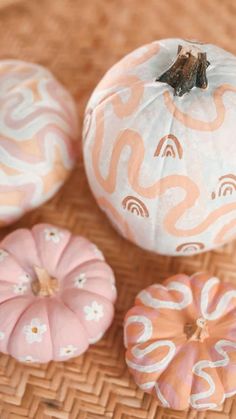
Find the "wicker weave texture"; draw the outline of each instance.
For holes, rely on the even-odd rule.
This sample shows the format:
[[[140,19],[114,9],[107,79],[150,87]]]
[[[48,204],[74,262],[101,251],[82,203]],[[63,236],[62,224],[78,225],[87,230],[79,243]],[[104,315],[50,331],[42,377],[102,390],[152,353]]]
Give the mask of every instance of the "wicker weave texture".
[[[47,204],[25,217],[17,224],[1,231],[2,236],[16,227],[33,225],[38,222],[51,222],[70,229],[75,233],[85,235],[102,249],[116,274],[119,295],[116,307],[115,321],[103,340],[89,349],[86,354],[67,363],[53,363],[43,366],[24,366],[5,356],[0,356],[0,419],[24,419],[28,418],[43,419],[96,419],[103,418],[126,419],[137,418],[144,419],[236,419],[236,399],[227,400],[221,410],[212,412],[176,412],[158,407],[156,401],[137,388],[131,378],[124,363],[124,354],[122,328],[124,314],[133,303],[135,294],[145,286],[178,272],[192,273],[199,270],[208,270],[226,281],[236,282],[236,259],[235,244],[230,244],[220,250],[189,258],[175,258],[156,256],[143,251],[118,236],[96,205],[88,187],[81,158],[67,183],[56,197]],[[92,90],[105,71],[122,56],[139,45],[161,38],[177,36],[215,43],[236,53],[235,34],[236,3],[231,0],[49,0],[0,0],[0,58],[18,58],[40,63],[50,68],[76,98],[81,121],[85,104]]]

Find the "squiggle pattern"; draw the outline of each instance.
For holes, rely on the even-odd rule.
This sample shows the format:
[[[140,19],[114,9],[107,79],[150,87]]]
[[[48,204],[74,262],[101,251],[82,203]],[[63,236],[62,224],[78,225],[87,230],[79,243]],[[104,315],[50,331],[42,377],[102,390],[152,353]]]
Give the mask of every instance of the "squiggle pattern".
[[[0,223],[5,224],[13,221],[32,208],[40,205],[52,196],[64,182],[73,166],[76,152],[76,140],[78,135],[77,118],[74,102],[72,98],[47,70],[37,65],[13,60],[13,61],[0,61],[0,89],[1,93],[0,102],[1,111],[0,122]]]
[[[194,207],[200,195],[199,187],[189,177],[180,175],[170,175],[158,180],[152,186],[144,186],[140,185],[140,174],[145,155],[145,149],[143,140],[139,134],[133,130],[127,129],[121,132],[115,142],[109,164],[108,174],[105,179],[100,172],[100,158],[104,137],[104,116],[103,111],[99,107],[96,112],[96,131],[95,138],[92,150],[92,159],[95,176],[98,182],[107,193],[112,194],[116,189],[118,167],[121,157],[122,152],[125,147],[129,147],[131,151],[128,163],[128,181],[134,191],[144,198],[153,199],[163,194],[172,188],[182,188],[185,192],[185,197],[181,202],[169,210],[164,219],[164,226],[167,232],[178,237],[188,237],[200,234],[206,230],[221,217],[228,213],[236,210],[236,203],[230,203],[214,210],[198,225],[194,227],[186,229],[176,227],[177,222],[182,218],[187,210]]]
[[[141,365],[137,363],[131,361],[127,359],[127,365],[131,368],[139,372],[148,373],[154,373],[158,371],[162,370],[168,366],[169,362],[173,359],[176,349],[175,344],[168,340],[162,340],[164,341],[155,342],[151,344],[144,350],[139,350],[138,348],[134,348],[132,349],[132,353],[135,358],[141,358],[145,355],[151,352],[155,349],[164,347],[169,349],[168,353],[167,354],[164,358],[157,362],[152,364],[145,365]]]
[[[166,289],[169,291],[175,291],[180,293],[180,296],[182,293],[183,299],[180,301],[174,301],[172,300],[168,301],[164,301],[153,297],[149,292],[145,290],[141,291],[138,295],[139,300],[146,306],[157,309],[160,308],[166,308],[170,309],[181,310],[189,305],[192,301],[192,294],[191,289],[187,286],[176,281],[171,281],[165,288],[161,285],[157,284],[158,285],[153,285],[152,289],[161,290],[164,288],[164,290]]]
[[[208,312],[209,300],[209,296],[212,290],[217,289],[217,286],[221,285],[220,284],[220,280],[217,278],[211,278],[210,280],[206,282],[202,289],[201,296],[201,310],[203,315],[205,319],[210,320],[216,320],[220,317],[228,310],[234,298],[236,302],[236,290],[231,290],[226,292],[220,299],[215,310],[210,313]]]
[[[127,341],[126,333],[128,325],[140,323],[143,327],[144,328],[142,332],[139,337],[136,338],[136,343],[145,342],[151,338],[153,332],[152,323],[149,319],[144,316],[129,316],[129,318],[127,319],[125,328],[124,333],[125,345]]]
[[[190,398],[190,402],[192,407],[196,409],[213,409],[217,407],[217,403],[199,403],[198,401],[202,399],[208,399],[213,395],[216,390],[216,386],[210,374],[203,370],[228,366],[230,362],[230,359],[227,352],[223,349],[226,347],[236,350],[236,342],[232,342],[227,340],[219,340],[215,345],[215,349],[218,354],[221,355],[222,359],[215,361],[210,361],[206,360],[200,361],[194,365],[193,369],[193,373],[197,375],[198,377],[202,378],[207,382],[209,386],[208,390],[202,392],[197,394],[192,394]],[[236,388],[233,389],[235,390],[231,390],[229,396],[226,393],[222,398],[222,403],[226,397],[232,397],[236,392]]]
[[[223,97],[224,93],[231,92],[236,93],[236,87],[227,84],[223,84],[225,85],[220,86],[214,91],[213,96],[213,101],[215,106],[216,112],[216,117],[211,121],[203,121],[192,118],[191,116],[179,110],[175,104],[172,97],[168,91],[163,93],[165,103],[167,108],[173,117],[183,124],[186,127],[194,130],[203,131],[213,131],[218,129],[223,123],[225,119],[226,110],[223,101]]]
[[[181,242],[175,238],[191,237],[190,242],[201,243],[201,247],[191,249],[193,253],[204,251],[215,246],[221,238],[219,231],[229,223],[231,215],[236,211],[236,204],[232,197],[230,202],[225,195],[220,202],[212,203],[209,192],[209,204],[206,204],[205,189],[195,177],[179,173],[183,173],[179,168],[188,167],[192,162],[183,162],[188,154],[185,149],[193,131],[199,132],[199,143],[206,140],[200,136],[211,132],[213,142],[219,141],[217,131],[223,127],[226,119],[228,128],[234,117],[234,108],[232,94],[236,94],[236,87],[232,84],[217,85],[217,75],[209,72],[209,88],[202,93],[203,102],[201,108],[201,96],[193,91],[185,98],[189,106],[183,106],[185,99],[176,100],[171,89],[159,83],[153,84],[158,72],[158,65],[163,66],[162,57],[168,62],[171,49],[176,52],[177,42],[167,40],[157,44],[152,44],[136,59],[136,54],[117,64],[104,78],[98,86],[89,104],[90,116],[89,127],[86,131],[85,156],[85,163],[92,188],[96,192],[98,184],[105,194],[104,198],[100,193],[100,199],[105,199],[113,209],[110,213],[110,218],[118,224],[122,222],[121,231],[124,224],[128,225],[135,242],[145,247],[165,253],[169,243],[169,253],[178,255],[185,252],[177,250],[187,241]],[[150,219],[140,221],[122,211],[120,192],[120,182],[124,183],[127,179],[126,195],[138,194],[138,197],[153,200],[172,193],[174,189],[179,188],[181,195],[181,201],[160,211],[161,215],[155,213],[152,201],[147,209]],[[142,131],[142,126],[137,122],[149,103],[148,96],[149,87],[153,92],[154,86],[159,94],[157,104],[162,111],[161,117],[169,113],[171,130],[163,135],[162,131],[154,138],[152,129]],[[147,175],[151,178],[156,164],[164,164],[154,157],[159,155],[163,138],[175,138],[180,140],[178,153],[173,148],[162,153],[163,159],[178,154],[176,173],[173,173],[173,166],[165,165],[164,176],[147,185]],[[208,120],[198,119],[191,114],[191,108],[195,109],[206,110],[205,114],[216,115]],[[155,140],[153,161],[148,162],[151,168],[148,174],[146,157],[148,152],[147,147],[153,146]],[[114,139],[113,126],[117,127],[122,120],[122,128]],[[155,235],[161,236],[164,245],[156,241]],[[112,147],[106,146],[112,137]],[[138,129],[130,129],[134,122]],[[153,231],[156,226],[154,219],[157,218],[157,231]],[[222,173],[217,173],[216,178],[222,177]],[[201,216],[199,216],[198,207],[201,207]],[[192,104],[188,98],[193,95]],[[168,175],[168,167],[172,169]],[[152,124],[149,118],[147,124]],[[103,153],[109,150],[109,155]],[[230,132],[226,136],[235,134]],[[221,134],[222,141],[225,134]],[[220,221],[225,224],[219,226]],[[221,163],[218,167],[225,166]]]
[[[236,304],[230,304],[236,295],[236,289],[227,284],[221,283],[218,279],[202,273],[189,277],[178,275],[178,287],[176,287],[176,277],[171,278],[163,285],[153,285],[139,294],[136,300],[136,305],[127,313],[124,326],[127,364],[134,375],[137,383],[143,390],[153,393],[161,405],[175,409],[187,409],[189,404],[196,409],[210,409],[218,406],[228,397],[236,393],[235,374],[231,358],[236,356],[236,340],[218,339],[224,329],[225,336],[234,336]],[[192,325],[192,332],[196,337],[195,328],[200,327],[207,327],[208,332],[205,336],[203,341],[191,340],[191,335],[185,333],[185,325]],[[173,336],[174,331],[179,334]],[[221,372],[216,373],[219,367]],[[212,306],[217,306],[213,311]],[[148,298],[142,298],[145,294]]]

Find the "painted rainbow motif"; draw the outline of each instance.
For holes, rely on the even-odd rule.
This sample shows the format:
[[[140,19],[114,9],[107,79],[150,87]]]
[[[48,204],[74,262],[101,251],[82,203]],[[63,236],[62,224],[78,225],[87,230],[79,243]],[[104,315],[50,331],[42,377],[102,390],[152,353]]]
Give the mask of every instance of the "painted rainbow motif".
[[[211,197],[213,201],[214,199],[222,197],[231,195],[236,192],[236,176],[232,174],[226,174],[228,175],[221,176],[219,179],[219,184],[217,188],[217,192],[212,192],[212,193]]]
[[[145,204],[138,198],[133,196],[128,196],[123,199],[122,204],[123,208],[138,216],[149,218],[149,213],[147,208]]]
[[[159,157],[157,156],[164,157],[169,157],[182,159],[183,155],[183,150],[181,145],[179,141],[175,135],[169,134],[163,137],[162,137],[158,144],[158,145],[154,154],[154,157]]]
[[[187,242],[181,244],[176,247],[176,252],[181,253],[193,254],[198,252],[203,251],[204,247],[205,247],[203,243],[199,242]]]

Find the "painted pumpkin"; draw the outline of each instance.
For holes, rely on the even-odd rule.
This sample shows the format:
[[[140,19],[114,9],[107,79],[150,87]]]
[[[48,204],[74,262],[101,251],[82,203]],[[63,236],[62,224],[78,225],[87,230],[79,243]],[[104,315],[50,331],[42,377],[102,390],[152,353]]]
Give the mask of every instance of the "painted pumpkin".
[[[45,224],[35,225],[32,230],[24,229],[19,229],[8,235],[0,244],[0,352],[9,354],[22,362],[47,362],[51,360],[62,361],[81,354],[87,349],[89,344],[98,341],[110,325],[112,320],[114,311],[113,304],[116,298],[116,292],[114,276],[112,270],[106,263],[102,254],[95,245],[82,237],[72,235],[69,231]]]
[[[235,134],[236,102],[236,57],[216,46],[177,39],[167,39],[144,46],[131,53],[108,71],[95,90],[88,103],[84,123],[84,157],[89,183],[98,203],[121,234],[143,248],[163,254],[177,255],[192,254],[214,248],[233,238],[236,232],[236,143],[233,139]]]
[[[78,136],[77,118],[75,105],[71,96],[53,76],[49,71],[39,65],[15,60],[2,60],[0,64],[0,158],[0,225],[8,224],[16,220],[26,212],[40,205],[54,195],[66,179],[74,163]]]
[[[236,288],[204,273],[199,273],[191,277],[184,275],[177,275],[170,278],[162,285],[158,284],[152,285],[138,294],[134,307],[130,309],[125,318],[125,329],[126,361],[132,375],[140,388],[154,395],[162,406],[184,411],[190,406],[195,409],[213,409],[223,403],[225,399],[236,393],[236,335],[235,331],[236,307]]]

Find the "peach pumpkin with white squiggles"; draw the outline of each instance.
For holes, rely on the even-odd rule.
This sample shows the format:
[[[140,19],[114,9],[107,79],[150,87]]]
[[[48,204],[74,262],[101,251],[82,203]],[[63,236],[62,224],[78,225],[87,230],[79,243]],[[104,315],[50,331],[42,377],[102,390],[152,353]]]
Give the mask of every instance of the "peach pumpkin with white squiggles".
[[[18,219],[26,212],[40,205],[52,197],[62,185],[68,176],[74,164],[78,145],[78,124],[75,105],[72,97],[47,69],[35,64],[16,60],[1,60],[0,65],[0,193],[0,225],[8,224]]]
[[[125,319],[124,330],[126,351],[126,362],[135,381],[141,389],[150,393],[155,396],[160,405],[179,410],[184,410],[190,407],[201,410],[213,409],[218,407],[227,398],[233,396],[236,392],[235,372],[236,346],[235,321],[236,315],[236,288],[204,273],[199,273],[190,277],[186,275],[177,275],[166,280],[163,285],[158,284],[152,285],[138,294],[134,306],[128,312]]]
[[[191,254],[211,249],[224,243],[233,238],[236,232],[236,141],[234,141],[236,112],[236,56],[216,46],[178,39],[167,39],[149,44],[140,48],[128,55],[108,71],[95,90],[88,103],[85,117],[83,138],[84,158],[89,183],[98,203],[121,234],[142,247],[159,253],[172,255]]]

